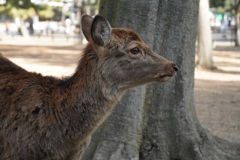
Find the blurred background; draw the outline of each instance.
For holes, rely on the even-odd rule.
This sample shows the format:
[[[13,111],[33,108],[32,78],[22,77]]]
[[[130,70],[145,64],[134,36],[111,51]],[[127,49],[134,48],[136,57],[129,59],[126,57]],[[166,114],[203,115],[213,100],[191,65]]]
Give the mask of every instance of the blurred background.
[[[98,0],[0,0],[0,36],[3,41],[12,38],[17,38],[21,37],[25,39],[31,37],[33,40],[36,39],[43,41],[53,40],[58,41],[68,41],[75,42],[79,40],[82,42],[83,38],[81,32],[79,23],[81,15],[84,13],[91,15],[96,15],[98,12]]]
[[[71,75],[75,69],[77,61],[80,56],[80,51],[86,42],[82,34],[79,22],[82,14],[88,14],[92,16],[98,14],[99,0],[0,0],[0,52],[14,62],[30,71],[40,72],[44,75],[51,75],[59,77],[64,76]],[[203,126],[214,134],[232,141],[240,141],[240,56],[239,39],[240,35],[239,22],[239,12],[240,0],[200,0],[199,11],[199,17],[194,17],[199,20],[198,37],[196,40],[196,51],[195,62],[196,66],[195,73],[195,105],[198,117]]]
[[[210,0],[209,18],[211,28],[213,35],[213,40],[217,41],[220,40],[228,40],[232,42],[236,42],[236,38],[237,38],[236,32],[237,26],[239,22],[239,9],[238,11],[239,5],[239,1],[235,0]],[[231,45],[237,45],[239,44],[231,43]]]
[[[2,40],[9,38],[23,36],[24,38],[29,37],[41,39],[45,41],[50,38],[58,40],[67,40],[76,42],[75,38],[79,38],[81,43],[83,39],[79,23],[81,14],[85,13],[93,16],[97,14],[98,10],[99,0],[0,0],[0,36]],[[237,45],[236,42],[237,34],[236,30],[237,28],[236,23],[238,14],[238,6],[239,0],[209,0],[210,8],[206,12],[204,18],[209,20],[212,32],[212,38],[214,42],[214,48],[218,45],[222,45],[233,46]]]

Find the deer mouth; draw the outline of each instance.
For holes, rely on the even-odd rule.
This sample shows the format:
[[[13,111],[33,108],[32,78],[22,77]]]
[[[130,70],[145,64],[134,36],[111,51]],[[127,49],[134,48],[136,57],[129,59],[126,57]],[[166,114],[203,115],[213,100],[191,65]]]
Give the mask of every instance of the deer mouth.
[[[154,77],[158,80],[156,81],[165,82],[169,80],[173,77],[173,74],[158,74]]]

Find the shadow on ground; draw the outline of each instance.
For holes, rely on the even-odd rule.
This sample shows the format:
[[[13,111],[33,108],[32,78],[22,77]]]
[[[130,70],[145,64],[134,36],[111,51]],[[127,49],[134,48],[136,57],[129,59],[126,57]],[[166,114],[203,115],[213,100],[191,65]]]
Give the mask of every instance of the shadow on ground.
[[[210,71],[195,69],[195,86],[194,90],[195,94],[195,106],[199,120],[204,127],[214,134],[229,140],[234,141],[240,141],[240,47],[231,47],[227,48],[218,48],[214,49],[213,54],[213,58],[215,69]]]

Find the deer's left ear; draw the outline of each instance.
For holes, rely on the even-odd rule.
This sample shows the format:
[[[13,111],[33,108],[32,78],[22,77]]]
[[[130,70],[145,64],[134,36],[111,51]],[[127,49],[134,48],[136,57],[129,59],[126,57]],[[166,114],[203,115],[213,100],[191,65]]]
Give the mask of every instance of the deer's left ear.
[[[96,15],[94,19],[93,20],[92,26],[91,30],[92,36],[93,41],[99,46],[104,46],[109,42],[111,35],[111,27],[109,23],[104,17],[100,15]]]
[[[91,16],[84,14],[81,18],[81,24],[83,33],[87,40],[88,42],[91,38],[91,29],[93,21],[93,18]]]

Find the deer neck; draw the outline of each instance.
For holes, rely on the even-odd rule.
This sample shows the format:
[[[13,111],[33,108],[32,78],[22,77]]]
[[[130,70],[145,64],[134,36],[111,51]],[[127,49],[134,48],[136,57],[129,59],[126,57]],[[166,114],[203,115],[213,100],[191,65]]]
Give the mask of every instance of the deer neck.
[[[121,87],[115,84],[114,85],[108,82],[110,81],[101,75],[101,71],[100,71],[96,68],[98,68],[97,64],[98,58],[95,54],[89,54],[87,55],[81,59],[75,73],[70,79],[68,87],[75,95],[79,95],[78,97],[79,101],[80,99],[85,100],[85,98],[88,99],[91,97],[94,101],[100,101],[98,100],[104,101],[107,103],[117,103],[114,101],[119,101],[124,91]]]
[[[78,137],[86,137],[94,132],[94,131],[101,123],[110,113],[113,108],[118,101],[122,93],[121,91],[117,91],[117,88],[114,88],[105,83],[98,72],[100,72],[96,68],[97,62],[97,58],[89,55],[82,58],[79,63],[78,67],[74,75],[67,80],[66,80],[65,84],[67,84],[64,90],[64,94],[71,97],[66,107],[68,107],[67,114],[65,118],[68,118],[70,122],[73,120],[69,119],[74,117],[74,122],[72,128],[74,133],[79,133]]]

